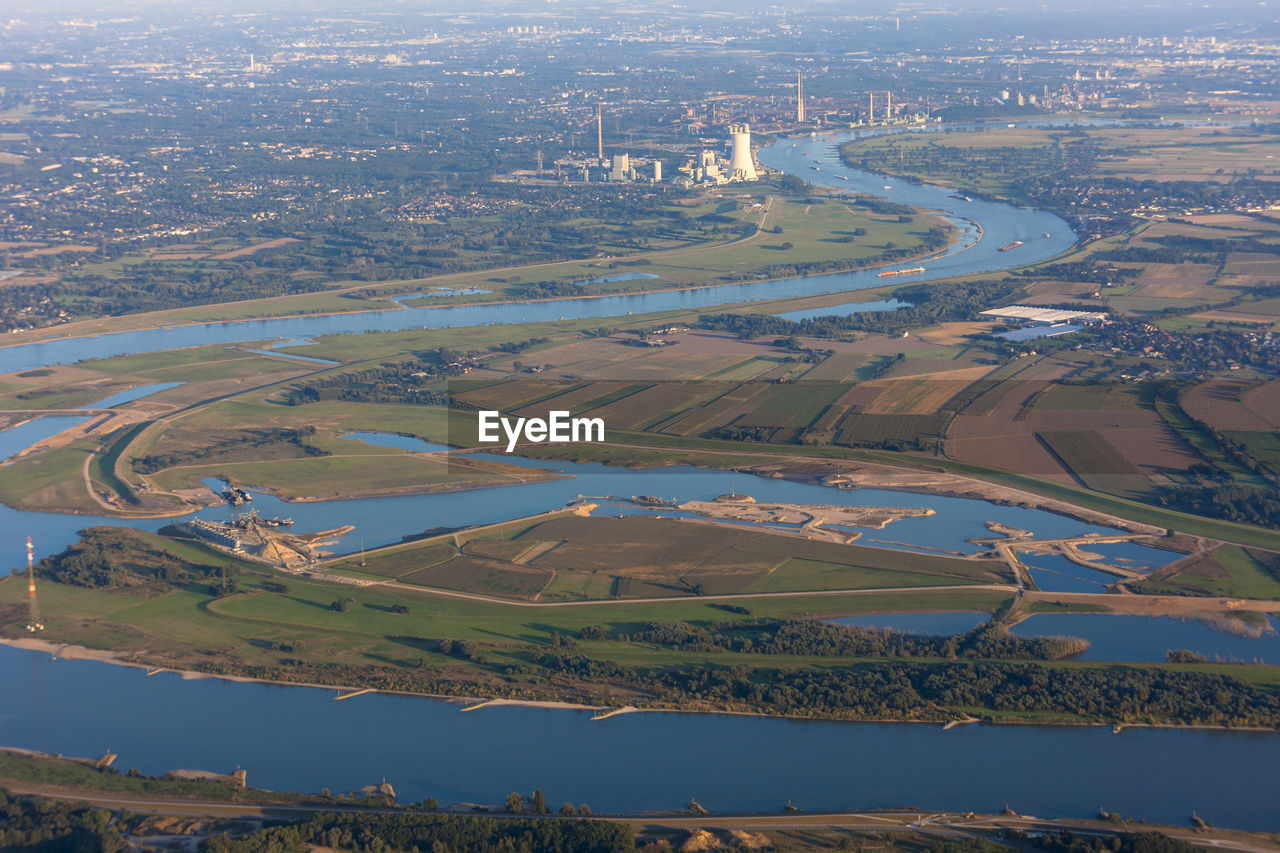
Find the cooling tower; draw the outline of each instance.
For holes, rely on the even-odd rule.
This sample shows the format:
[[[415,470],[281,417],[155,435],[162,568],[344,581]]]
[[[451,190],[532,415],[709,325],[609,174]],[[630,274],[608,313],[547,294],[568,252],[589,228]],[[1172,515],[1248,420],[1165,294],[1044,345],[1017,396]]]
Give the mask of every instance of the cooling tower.
[[[729,126],[732,145],[730,163],[730,174],[732,179],[740,181],[754,181],[758,180],[751,151],[750,133],[749,124],[735,124]]]

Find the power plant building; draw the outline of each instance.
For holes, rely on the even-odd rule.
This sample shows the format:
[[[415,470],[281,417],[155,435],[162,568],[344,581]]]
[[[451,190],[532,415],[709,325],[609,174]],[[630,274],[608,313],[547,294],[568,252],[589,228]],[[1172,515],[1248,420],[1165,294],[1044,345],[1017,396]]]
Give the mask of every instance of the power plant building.
[[[630,167],[630,159],[628,154],[616,154],[612,156],[612,165],[610,175],[610,181],[624,181],[629,179]]]
[[[697,179],[715,182],[722,182],[723,177],[716,159],[716,155],[712,150],[704,150],[700,153]]]
[[[758,177],[752,155],[750,130],[749,124],[730,124],[729,129],[731,140],[731,151],[729,171],[732,180],[741,181],[757,181]]]

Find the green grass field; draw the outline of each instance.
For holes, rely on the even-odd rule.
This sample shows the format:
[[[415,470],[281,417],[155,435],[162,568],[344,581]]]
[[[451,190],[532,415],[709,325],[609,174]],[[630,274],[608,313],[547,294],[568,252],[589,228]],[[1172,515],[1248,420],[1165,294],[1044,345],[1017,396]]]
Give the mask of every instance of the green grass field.
[[[1134,591],[1152,594],[1226,596],[1243,598],[1280,600],[1280,560],[1275,553],[1255,551],[1231,545],[1223,545],[1212,552],[1213,560],[1222,571],[1211,566],[1207,571],[1183,571],[1166,580],[1152,579],[1129,584]]]
[[[735,617],[718,606],[715,599],[683,599],[663,602],[527,605],[492,603],[440,596],[424,591],[341,585],[265,573],[250,565],[241,568],[243,594],[214,600],[203,586],[196,585],[151,598],[49,583],[41,587],[42,612],[51,638],[99,648],[233,651],[237,658],[258,663],[274,661],[279,653],[254,641],[302,642],[295,654],[316,661],[361,662],[397,645],[388,636],[448,637],[505,646],[548,643],[553,633],[574,637],[586,625],[607,624],[622,632],[648,621],[721,621]],[[748,601],[756,617],[835,616],[872,612],[949,609],[994,612],[1008,597],[1000,593],[963,590],[952,593],[924,592],[863,593],[753,599]],[[23,605],[26,588],[19,577],[0,580],[0,608]],[[289,590],[283,594],[258,591],[262,580],[283,581]],[[399,664],[415,666],[419,653],[400,648]],[[347,612],[332,612],[330,603],[341,596],[351,600]],[[408,613],[393,613],[394,605],[406,605]],[[218,554],[213,559],[236,563]]]
[[[0,480],[0,502],[23,509],[100,512],[101,508],[85,492],[82,473],[86,459],[91,458],[98,446],[98,442],[92,438],[22,458],[4,467]]]

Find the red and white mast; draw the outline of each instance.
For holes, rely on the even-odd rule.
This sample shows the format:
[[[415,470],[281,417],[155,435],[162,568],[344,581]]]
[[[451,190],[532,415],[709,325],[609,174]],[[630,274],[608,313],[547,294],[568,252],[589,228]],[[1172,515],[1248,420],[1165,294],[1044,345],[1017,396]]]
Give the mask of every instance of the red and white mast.
[[[27,626],[28,632],[36,632],[44,629],[39,613],[34,576],[34,552],[31,538],[27,537],[26,543],[28,570],[28,584],[29,614]]]

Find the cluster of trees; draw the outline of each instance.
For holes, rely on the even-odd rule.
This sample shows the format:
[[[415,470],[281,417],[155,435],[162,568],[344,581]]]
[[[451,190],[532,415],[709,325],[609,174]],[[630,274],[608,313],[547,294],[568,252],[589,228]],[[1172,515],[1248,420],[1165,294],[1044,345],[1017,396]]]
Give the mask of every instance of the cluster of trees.
[[[535,337],[517,341],[506,341],[490,346],[489,350],[492,352],[519,353],[527,350],[535,346],[546,342],[548,339],[544,337]],[[612,334],[614,330],[610,330],[607,334]],[[602,329],[600,334],[605,334]]]
[[[635,848],[634,833],[629,825],[598,820],[563,820],[551,818],[501,818],[418,813],[390,814],[322,813],[306,821],[262,829],[235,841],[224,835],[209,839],[206,849],[211,853],[277,853],[323,847],[365,853],[386,853],[415,850],[436,853],[463,853],[467,851],[492,851],[496,853],[631,853]]]
[[[98,851],[102,853],[115,853],[125,848],[125,840],[114,825],[111,813],[104,809],[30,796],[17,796],[0,787],[0,849],[33,853],[53,853],[57,851]]]
[[[537,815],[546,815],[551,814],[551,808],[547,805],[543,792],[539,789],[535,789],[526,802],[525,796],[517,792],[513,792],[506,797],[505,804],[506,811],[514,814],[529,813]],[[563,816],[587,816],[592,813],[590,807],[585,803],[576,806],[566,801],[560,808],[558,813]]]
[[[479,652],[480,646],[473,641],[460,641],[447,638],[440,639],[404,636],[391,636],[389,639],[417,648],[465,660],[473,659]],[[392,612],[408,612],[408,608],[401,605],[392,606]],[[396,609],[403,606],[402,610]]]
[[[1208,658],[1201,654],[1190,650],[1182,649],[1171,649],[1166,651],[1166,660],[1170,663],[1204,663],[1208,662]]]
[[[709,437],[722,440],[741,442],[750,442],[763,443],[771,441],[775,434],[779,432],[778,428],[772,427],[733,425],[720,426],[711,432]]]
[[[294,275],[288,266],[274,267],[264,265],[256,252],[252,262],[208,262],[192,270],[186,262],[146,261],[127,265],[109,275],[96,272],[65,274],[59,282],[42,285],[24,285],[25,289],[34,290],[56,303],[65,305],[76,302],[92,304],[96,313],[114,315],[181,307],[193,304],[221,303],[330,289],[333,285]]]
[[[1197,484],[1167,486],[1158,491],[1157,500],[1160,505],[1202,516],[1270,527],[1280,526],[1280,498],[1274,489],[1262,488],[1236,483],[1195,483]]]
[[[1014,830],[1005,830],[1005,838],[1017,842],[1021,846],[1031,846],[1050,853],[1197,853],[1201,848],[1190,842],[1154,832],[1126,832],[1110,836],[1096,835],[1077,835],[1068,831],[1030,835]]]
[[[1112,284],[1140,276],[1140,270],[1126,267],[1116,267],[1089,261],[1064,262],[1034,267],[1013,273],[1023,277],[1044,280],[1089,282],[1101,285]]]
[[[202,446],[146,455],[133,462],[134,471],[146,474],[177,466],[207,461],[222,454],[247,448],[263,449],[270,448],[286,448],[292,454],[307,457],[329,456],[329,452],[309,443],[309,439],[317,433],[314,425],[299,428],[275,428],[267,427],[241,430],[229,437],[213,441]]]
[[[982,310],[1014,301],[1020,292],[1021,285],[1013,279],[1005,279],[913,285],[895,290],[891,297],[910,304],[892,311],[857,312],[846,316],[823,316],[794,321],[766,314],[715,314],[700,316],[699,325],[703,328],[732,332],[745,339],[767,336],[797,336],[821,338],[839,338],[852,331],[891,333],[947,321],[970,319]]]
[[[546,652],[539,658],[543,668],[561,677],[622,683],[650,692],[662,704],[850,719],[934,719],[966,713],[966,709],[986,709],[998,713],[1034,714],[1109,721],[1201,725],[1277,727],[1280,723],[1280,695],[1235,677],[1208,673],[1168,671],[1154,667],[1073,668],[1030,663],[980,662],[917,663],[906,660],[824,669],[806,667],[780,668],[696,664],[648,669],[634,669],[580,655]]]
[[[58,583],[91,588],[120,588],[140,586],[170,587],[193,581],[201,581],[224,574],[223,567],[197,563],[174,555],[155,546],[140,533],[134,530],[99,526],[80,531],[78,542],[62,552],[42,559],[34,566],[38,576]]]
[[[671,646],[688,651],[728,650],[733,652],[832,657],[909,657],[972,658],[1011,660],[1057,660],[1078,655],[1088,648],[1089,642],[1078,638],[1056,637],[1025,638],[1012,635],[1001,625],[983,624],[963,634],[948,636],[913,635],[885,629],[835,625],[819,619],[762,619],[750,623],[724,622],[704,626],[687,623],[646,623],[640,631],[618,637],[622,639]]]
[[[530,283],[520,287],[521,296],[526,299],[545,299],[580,296],[589,292],[587,288],[578,282],[549,280]]]
[[[287,404],[295,406],[335,400],[383,403],[407,403],[425,405],[444,405],[447,401],[447,394],[429,386],[432,381],[463,374],[465,354],[442,348],[413,353],[412,357],[358,370],[326,375],[292,385],[284,396]]]
[[[224,568],[217,571],[216,577],[208,587],[209,595],[220,598],[237,594],[240,590],[239,581],[234,572]]]
[[[1099,253],[1096,258],[1102,261],[1141,263],[1179,263],[1183,262],[1222,263],[1230,252],[1273,254],[1277,251],[1275,244],[1257,238],[1236,234],[1218,239],[1172,234],[1158,237],[1144,242],[1156,243],[1159,247],[1145,246],[1126,246]]]

